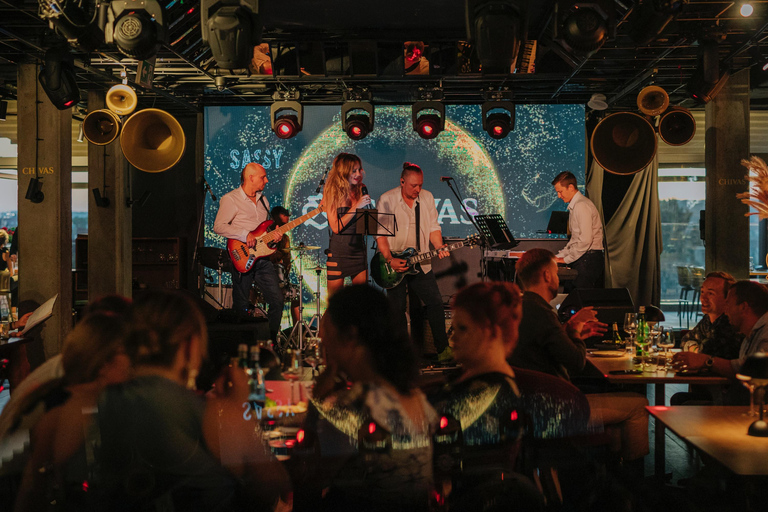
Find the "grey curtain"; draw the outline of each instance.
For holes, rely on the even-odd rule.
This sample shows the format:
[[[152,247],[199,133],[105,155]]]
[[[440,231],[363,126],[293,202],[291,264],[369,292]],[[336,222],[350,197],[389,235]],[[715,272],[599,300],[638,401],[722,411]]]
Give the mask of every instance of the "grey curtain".
[[[661,224],[658,194],[658,157],[654,156],[652,162],[644,169],[635,175],[629,188],[615,213],[604,227],[606,254],[606,287],[617,288],[627,287],[636,306],[653,304],[658,307],[660,298],[660,256],[662,249]],[[604,213],[602,201],[604,176],[605,171],[593,161],[587,177],[586,189],[588,197],[593,201],[604,220]]]

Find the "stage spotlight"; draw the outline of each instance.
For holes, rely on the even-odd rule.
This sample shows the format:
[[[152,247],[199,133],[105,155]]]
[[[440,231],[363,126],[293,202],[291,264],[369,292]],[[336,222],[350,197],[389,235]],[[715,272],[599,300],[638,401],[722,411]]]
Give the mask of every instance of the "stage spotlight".
[[[353,141],[361,140],[367,136],[373,129],[374,123],[374,107],[370,102],[352,101],[343,103],[341,111],[342,128]]]
[[[104,40],[104,35],[97,22],[100,6],[95,2],[89,2],[70,0],[61,0],[57,1],[40,1],[38,14],[41,18],[48,21],[50,28],[66,39],[68,43],[79,50],[87,52],[95,50]],[[106,8],[107,4],[102,4]]]
[[[491,138],[498,139],[502,139],[506,137],[510,131],[514,129],[515,119],[515,108],[514,104],[508,101],[489,101],[482,104],[482,126]]]
[[[273,132],[281,139],[290,139],[296,135],[302,130],[303,122],[303,106],[297,101],[292,101],[287,100],[283,101],[277,101],[272,104],[271,109],[271,123]]]
[[[683,9],[683,0],[646,0],[634,6],[635,7],[628,20],[628,34],[633,41],[639,45],[646,45],[654,41],[664,30],[668,25]]]
[[[749,3],[744,3],[740,8],[740,13],[742,17],[748,17],[752,15],[754,11],[753,6]]]
[[[38,76],[39,81],[49,99],[54,106],[60,110],[65,110],[77,104],[80,99],[79,90],[76,81],[73,67],[69,59],[70,57],[66,46],[50,48],[45,55],[45,61]]]
[[[589,2],[576,2],[564,0],[559,0],[557,4],[558,13],[557,38],[568,48],[576,52],[589,54],[597,50],[611,37],[615,30],[615,8],[612,0],[600,0]]]
[[[25,196],[25,199],[29,200],[33,203],[37,204],[41,203],[44,199],[44,194],[42,190],[42,181],[37,177],[35,177],[30,180]]]
[[[415,103],[412,108],[412,122],[413,128],[421,138],[428,139],[433,139],[445,128],[445,107],[441,102],[433,101],[420,101]],[[429,111],[435,111],[435,114]]]
[[[527,38],[527,2],[520,0],[473,0],[467,7],[467,26],[470,32],[468,36],[476,48],[481,63],[483,74],[509,74],[517,57],[521,43]]]
[[[236,69],[247,68],[253,56],[254,47],[260,43],[262,28],[258,11],[258,0],[202,0],[201,18],[201,26],[203,43],[211,48],[212,54],[218,67],[225,69]]]
[[[160,45],[165,39],[165,30],[163,18],[163,9],[157,0],[114,0],[109,4],[108,19],[105,35],[106,43],[115,44],[120,52],[124,55],[141,61],[149,59],[156,53]]]
[[[729,71],[721,72],[720,68],[718,42],[711,40],[700,40],[697,66],[687,85],[688,90],[692,98],[700,103],[705,104],[712,100],[720,91],[730,77]]]

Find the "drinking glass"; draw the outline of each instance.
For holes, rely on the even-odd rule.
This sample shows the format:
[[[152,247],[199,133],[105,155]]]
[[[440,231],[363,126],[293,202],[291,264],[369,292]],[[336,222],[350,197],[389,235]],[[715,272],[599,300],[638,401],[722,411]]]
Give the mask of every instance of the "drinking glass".
[[[289,405],[293,405],[295,401],[295,392],[296,382],[301,378],[300,355],[299,350],[290,349],[286,349],[283,355],[282,362],[282,369],[283,367],[282,375],[285,379],[291,382],[291,397]]]
[[[750,396],[750,408],[746,416],[754,417],[758,415],[758,411],[756,410],[755,399],[755,392],[756,386],[751,382],[752,378],[741,374],[736,374],[736,379],[741,380],[743,385],[749,390]]]
[[[623,327],[625,332],[629,335],[629,339],[626,344],[626,349],[631,357],[634,349],[634,340],[636,332],[637,326],[636,316],[635,312],[625,313],[624,323]]]
[[[666,331],[662,328],[657,340],[657,347],[664,349],[665,366],[666,371],[671,369],[671,357],[669,349],[674,348],[675,344],[674,338]]]

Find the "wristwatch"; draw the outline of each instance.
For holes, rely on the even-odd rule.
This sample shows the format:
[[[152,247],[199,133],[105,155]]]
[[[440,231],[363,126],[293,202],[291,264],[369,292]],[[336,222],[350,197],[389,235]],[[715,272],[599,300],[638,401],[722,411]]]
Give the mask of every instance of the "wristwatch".
[[[712,367],[714,362],[713,357],[710,357],[706,360],[705,365],[707,368],[711,368]]]

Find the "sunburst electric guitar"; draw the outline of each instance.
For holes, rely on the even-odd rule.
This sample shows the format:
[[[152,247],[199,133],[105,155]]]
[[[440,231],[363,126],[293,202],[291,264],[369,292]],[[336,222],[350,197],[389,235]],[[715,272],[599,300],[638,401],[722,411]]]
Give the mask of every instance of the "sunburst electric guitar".
[[[317,208],[281,226],[277,226],[273,220],[266,220],[250,233],[257,237],[254,246],[249,248],[247,243],[234,239],[227,239],[227,249],[235,269],[241,273],[248,272],[257,260],[269,256],[275,252],[277,244],[284,234],[324,211],[322,205]],[[278,236],[273,233],[278,233]]]
[[[403,272],[396,272],[378,251],[371,261],[371,275],[376,284],[385,289],[391,289],[398,285],[407,274],[416,274],[420,270],[419,263],[437,256],[440,251],[436,250],[417,254],[416,248],[409,248],[401,252],[392,252],[392,257],[405,259],[408,269]],[[442,250],[452,251],[461,247],[476,245],[479,241],[479,235],[473,235],[464,240],[453,243],[445,246]]]

